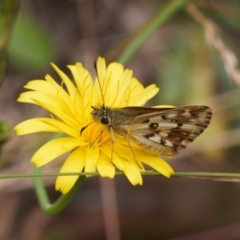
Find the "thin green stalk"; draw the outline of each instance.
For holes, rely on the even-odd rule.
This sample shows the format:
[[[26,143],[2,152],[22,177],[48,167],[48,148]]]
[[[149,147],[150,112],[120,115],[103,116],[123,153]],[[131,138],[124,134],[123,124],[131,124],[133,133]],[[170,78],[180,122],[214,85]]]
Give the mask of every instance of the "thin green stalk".
[[[84,177],[88,175],[91,176],[99,176],[99,172],[69,172],[61,173],[57,172],[53,173],[41,173],[41,170],[38,170],[38,167],[34,172],[33,174],[12,174],[0,175],[0,179],[17,178],[35,178],[46,177],[67,176],[72,176],[77,175],[82,176]],[[229,181],[233,181],[234,179],[238,179],[239,182],[240,180],[240,173],[233,173],[213,172],[176,172],[171,176],[174,177],[192,177],[203,178],[207,178],[215,180],[215,179],[220,178],[229,179]],[[154,171],[149,171],[140,173],[144,176],[154,176],[165,177],[158,172]],[[116,176],[120,176],[124,175],[124,173],[118,170],[115,174]]]
[[[167,3],[161,8],[159,10],[153,17],[136,31],[120,45],[109,54],[108,59],[113,60],[119,54],[117,53],[122,52],[119,57],[117,57],[117,61],[123,64],[126,64],[133,56],[147,41],[161,26],[177,12],[179,11],[186,6],[186,4],[191,0],[172,0]]]
[[[52,204],[51,204],[45,188],[43,184],[42,180],[40,177],[36,177],[33,179],[35,188],[36,195],[38,199],[38,201],[43,211],[48,215],[56,215],[58,214],[66,208],[73,198],[78,190],[80,186],[85,178],[85,176],[79,176],[78,180],[77,181],[73,187],[67,194],[63,195],[62,195]],[[41,172],[41,168],[34,168],[34,173],[36,174],[40,174]]]

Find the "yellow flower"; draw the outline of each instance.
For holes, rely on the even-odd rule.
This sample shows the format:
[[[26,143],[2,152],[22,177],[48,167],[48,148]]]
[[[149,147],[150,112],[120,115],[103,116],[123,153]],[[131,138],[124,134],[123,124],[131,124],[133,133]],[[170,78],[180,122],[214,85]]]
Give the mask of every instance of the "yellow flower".
[[[103,95],[105,106],[112,108],[120,108],[128,106],[142,106],[160,90],[153,84],[145,88],[142,85],[137,79],[132,76],[132,70],[126,69],[125,71],[121,64],[115,62],[106,66],[105,59],[99,57],[97,61],[97,67],[99,80],[101,85],[101,90],[98,81],[93,82],[89,72],[79,63],[68,66],[73,76],[74,82],[70,78],[56,66],[51,64],[62,80],[61,86],[49,75],[45,76],[45,80],[32,80],[25,85],[25,88],[31,90],[21,94],[17,101],[35,104],[44,108],[51,114],[51,118],[36,118],[27,120],[17,125],[15,129],[17,135],[22,135],[37,132],[48,132],[63,133],[67,135],[50,141],[41,147],[34,155],[31,161],[38,167],[42,166],[46,164],[65,153],[70,152],[60,171],[61,173],[72,172],[98,172],[103,177],[113,178],[115,174],[115,167],[123,172],[133,185],[142,184],[142,177],[141,172],[145,171],[143,163],[150,166],[168,178],[173,172],[172,168],[163,160],[158,156],[154,155],[141,147],[134,143],[129,144],[127,139],[114,133],[114,143],[112,143],[112,138],[111,131],[103,124],[93,121],[92,106],[98,107],[103,105]],[[60,190],[64,194],[68,192],[74,185],[79,176],[58,176],[56,183],[56,190]]]

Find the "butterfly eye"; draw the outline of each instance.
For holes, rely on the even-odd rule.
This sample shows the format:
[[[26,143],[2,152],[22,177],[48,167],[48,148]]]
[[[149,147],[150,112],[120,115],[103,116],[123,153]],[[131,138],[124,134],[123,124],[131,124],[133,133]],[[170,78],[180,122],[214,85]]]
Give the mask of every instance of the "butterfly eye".
[[[105,116],[102,116],[101,121],[101,123],[107,125],[109,122],[109,118]]]

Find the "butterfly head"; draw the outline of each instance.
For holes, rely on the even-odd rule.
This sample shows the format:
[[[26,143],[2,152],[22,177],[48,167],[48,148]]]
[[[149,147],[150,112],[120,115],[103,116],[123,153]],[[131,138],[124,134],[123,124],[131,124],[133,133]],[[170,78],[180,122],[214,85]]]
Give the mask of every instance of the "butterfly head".
[[[98,121],[99,122],[100,122],[105,125],[109,125],[111,121],[111,109],[109,107],[103,106],[101,108],[95,107],[92,106],[93,110],[91,113],[93,116],[94,120]]]

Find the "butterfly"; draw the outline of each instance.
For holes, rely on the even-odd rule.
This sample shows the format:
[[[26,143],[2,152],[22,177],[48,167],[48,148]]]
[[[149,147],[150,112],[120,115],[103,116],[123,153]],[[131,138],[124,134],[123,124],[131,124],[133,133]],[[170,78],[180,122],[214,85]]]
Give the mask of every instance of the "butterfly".
[[[95,60],[94,65],[102,97],[103,104],[99,106],[92,106],[92,111],[93,121],[99,122],[105,126],[100,134],[108,128],[110,130],[112,143],[112,155],[113,157],[114,138],[114,134],[120,135],[126,138],[131,149],[131,141],[135,142],[144,148],[155,154],[171,157],[177,154],[180,150],[184,149],[198,136],[208,127],[212,117],[212,110],[206,106],[189,106],[179,107],[155,108],[136,106],[132,106],[120,108],[111,108],[105,105],[103,93],[100,81],[98,76],[97,65]],[[88,125],[81,129],[81,133],[88,126]]]
[[[92,106],[93,111],[90,113],[93,115],[93,119],[109,128],[113,139],[115,134],[118,134],[129,139],[127,141],[134,141],[146,149],[156,154],[171,157],[177,154],[179,150],[185,149],[189,144],[207,128],[211,120],[212,112],[210,108],[206,106],[188,106],[173,108],[160,108],[138,107],[134,106],[119,108],[111,108],[104,105],[98,107]],[[112,138],[112,142],[114,145],[114,141]]]

